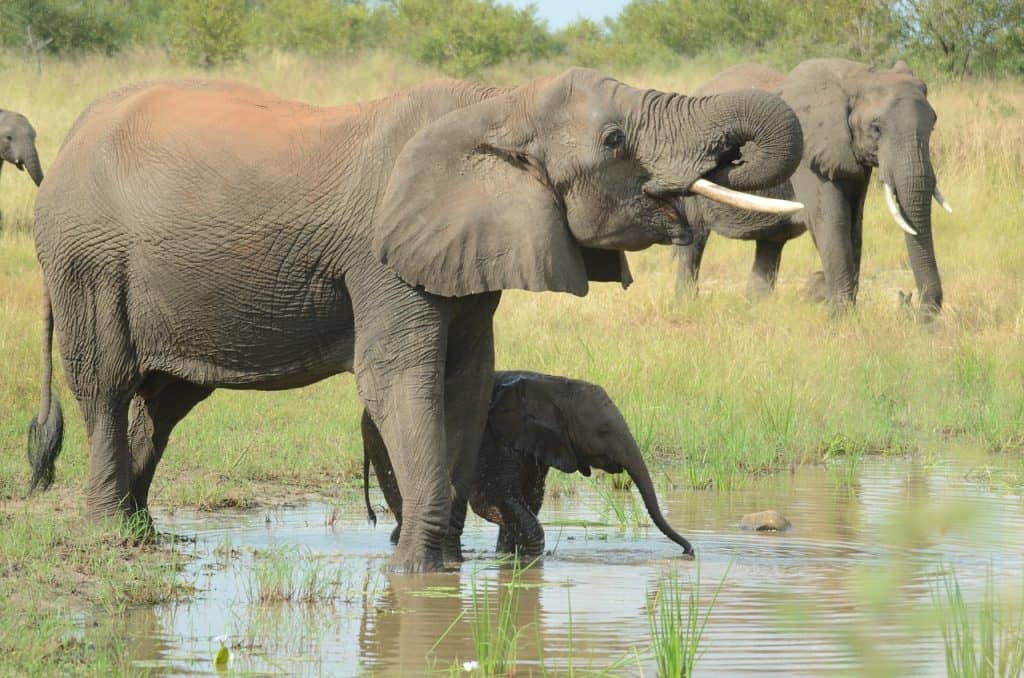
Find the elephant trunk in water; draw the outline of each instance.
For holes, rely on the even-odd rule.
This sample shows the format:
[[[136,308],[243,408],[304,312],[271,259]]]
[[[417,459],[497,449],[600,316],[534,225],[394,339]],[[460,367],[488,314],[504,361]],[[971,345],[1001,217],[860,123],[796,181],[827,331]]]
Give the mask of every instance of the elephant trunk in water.
[[[634,448],[627,457],[633,457],[636,461],[627,465],[625,469],[640,493],[648,514],[654,523],[663,534],[671,540],[681,546],[686,554],[693,554],[693,549],[690,543],[670,526],[661,511],[649,472],[642,460],[642,454],[638,446],[634,444]]]
[[[905,238],[910,264],[913,271],[920,298],[921,309],[926,313],[935,313],[941,309],[943,294],[932,240],[931,206],[936,187],[936,181],[928,151],[928,139],[912,137],[903,142],[895,144],[887,153],[881,153],[879,159],[879,173],[888,193],[892,194],[895,212],[905,217],[906,224],[915,233],[905,232]]]

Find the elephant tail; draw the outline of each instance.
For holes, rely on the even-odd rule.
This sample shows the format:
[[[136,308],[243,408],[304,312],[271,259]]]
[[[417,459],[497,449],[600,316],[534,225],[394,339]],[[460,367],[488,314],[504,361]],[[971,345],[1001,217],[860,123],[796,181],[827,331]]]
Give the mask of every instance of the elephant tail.
[[[52,387],[52,372],[53,314],[49,292],[44,282],[43,299],[43,311],[42,374],[41,395],[38,414],[31,421],[28,431],[27,454],[32,473],[30,484],[30,492],[47,490],[52,484],[55,474],[55,462],[61,450],[64,424],[62,410],[57,396]]]
[[[377,518],[371,504],[369,492],[369,480],[370,460],[368,455],[364,451],[363,470],[364,499],[367,512],[368,521],[374,526],[376,526]]]

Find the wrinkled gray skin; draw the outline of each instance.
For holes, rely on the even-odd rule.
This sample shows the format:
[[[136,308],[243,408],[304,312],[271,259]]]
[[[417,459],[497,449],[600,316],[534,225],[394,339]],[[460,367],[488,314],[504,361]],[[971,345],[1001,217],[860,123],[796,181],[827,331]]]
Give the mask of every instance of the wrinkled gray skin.
[[[504,288],[587,293],[589,281],[631,281],[622,252],[691,238],[677,211],[679,197],[701,175],[744,190],[782,182],[796,166],[802,145],[797,118],[776,95],[752,91],[704,99],[631,88],[592,71],[577,69],[505,90],[459,81],[434,82],[375,102],[332,108],[312,107],[230,82],[162,82],[132,86],[103,97],[85,110],[67,137],[37,196],[34,235],[68,383],[81,409],[90,442],[87,507],[97,517],[145,511],[152,477],[174,425],[216,388],[274,390],[304,386],[341,372],[354,372],[360,397],[388,445],[405,502],[405,530],[390,563],[395,571],[437,570],[461,557],[459,541],[493,378],[492,317]],[[722,162],[752,138],[765,152],[743,166]],[[59,448],[46,439],[29,454],[51,466]],[[47,380],[41,402],[51,402]]]
[[[588,477],[594,467],[610,473],[627,472],[640,493],[652,521],[670,539],[680,545],[688,555],[693,552],[691,545],[668,524],[660,510],[653,484],[640,449],[619,409],[600,386],[583,381],[525,371],[496,372],[478,463],[477,474],[470,493],[470,506],[477,515],[500,526],[496,551],[537,556],[544,552],[544,531],[537,517],[543,502],[547,472],[552,467],[566,473],[578,472]],[[369,520],[377,522],[368,494],[368,464],[372,464],[385,498],[398,523],[390,538],[397,544],[402,522],[402,500],[384,442],[366,411],[362,419],[364,454],[364,493]]]
[[[4,161],[13,164],[20,170],[27,171],[36,185],[40,185],[44,176],[35,146],[36,132],[25,116],[12,111],[0,109],[0,170],[2,170]]]
[[[938,312],[944,298],[932,240],[931,203],[936,181],[929,153],[929,140],[937,116],[926,99],[926,85],[901,61],[890,71],[876,71],[860,63],[837,59],[817,59],[801,63],[787,75],[765,66],[743,65],[726,70],[698,90],[698,94],[714,94],[749,86],[779,93],[799,116],[804,134],[804,156],[792,179],[761,194],[801,201],[807,208],[790,217],[743,212],[693,196],[685,200],[686,215],[695,233],[694,243],[675,248],[679,259],[678,282],[681,291],[694,291],[709,230],[729,238],[756,240],[755,259],[747,291],[753,297],[773,290],[784,243],[809,229],[821,257],[824,274],[813,277],[811,295],[839,306],[855,303],[860,273],[864,200],[873,169],[877,168],[880,179],[892,185],[907,221],[919,235],[904,235],[923,313]],[[887,213],[885,227],[898,228]]]

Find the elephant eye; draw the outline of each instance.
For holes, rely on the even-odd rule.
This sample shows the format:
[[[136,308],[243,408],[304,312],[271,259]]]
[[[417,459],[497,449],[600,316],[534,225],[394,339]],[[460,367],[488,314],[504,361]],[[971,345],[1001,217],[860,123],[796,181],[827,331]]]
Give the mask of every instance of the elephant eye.
[[[881,134],[881,130],[877,122],[872,122],[870,126],[870,132],[875,139],[879,138]]]
[[[625,145],[625,137],[623,132],[618,129],[612,129],[605,133],[602,143],[607,150],[617,150],[621,148]]]

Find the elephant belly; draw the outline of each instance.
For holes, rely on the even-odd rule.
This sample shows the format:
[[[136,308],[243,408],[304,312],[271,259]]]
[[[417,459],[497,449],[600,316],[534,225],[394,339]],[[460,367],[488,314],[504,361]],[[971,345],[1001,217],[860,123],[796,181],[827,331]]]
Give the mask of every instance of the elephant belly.
[[[140,362],[143,370],[157,370],[212,387],[276,390],[308,385],[332,375],[353,369],[354,332],[351,301],[343,285],[297,271],[291,278],[254,271],[231,275],[211,275],[188,283],[188,276],[176,277],[166,270],[159,277],[160,286],[136,287],[131,312]]]

